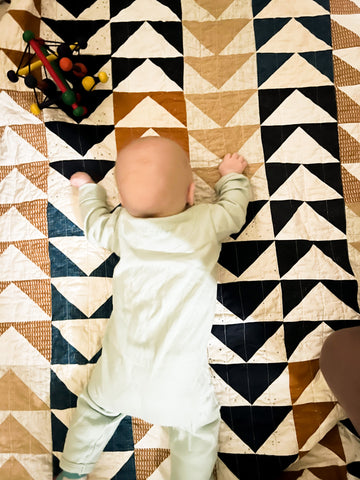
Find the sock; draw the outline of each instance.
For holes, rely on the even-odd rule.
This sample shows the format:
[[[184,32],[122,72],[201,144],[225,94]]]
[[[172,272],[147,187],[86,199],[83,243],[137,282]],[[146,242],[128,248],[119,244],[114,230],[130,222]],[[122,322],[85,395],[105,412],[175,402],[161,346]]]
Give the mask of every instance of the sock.
[[[56,478],[56,480],[63,480],[67,479],[72,480],[78,480],[83,479],[85,480],[86,476],[86,474],[81,474],[71,473],[63,471]]]

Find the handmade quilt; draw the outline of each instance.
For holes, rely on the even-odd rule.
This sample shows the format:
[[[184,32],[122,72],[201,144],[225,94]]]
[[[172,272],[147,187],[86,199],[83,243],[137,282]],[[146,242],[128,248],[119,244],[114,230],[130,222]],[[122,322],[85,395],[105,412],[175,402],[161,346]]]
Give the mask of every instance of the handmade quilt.
[[[360,479],[360,439],[319,372],[319,356],[323,342],[331,332],[360,324],[358,286],[360,263],[360,0],[13,0],[0,26],[0,480],[50,480],[56,475],[67,429],[78,397],[101,353],[101,341],[112,307],[112,273],[118,259],[113,253],[91,246],[84,237],[75,192],[68,181],[73,171],[86,170],[107,189],[109,205],[119,204],[112,177],[116,151],[135,137],[160,134],[175,140],[189,153],[197,189],[196,202],[212,202],[219,160],[227,152],[240,151],[250,163],[246,173],[251,180],[252,196],[245,226],[223,244],[217,270],[217,312],[209,345],[209,363],[222,415],[217,471],[217,480],[351,480]],[[109,79],[92,90],[89,112],[79,119],[58,109],[44,108],[38,117],[29,112],[35,93],[20,79],[16,84],[8,80],[7,71],[17,69],[26,45],[21,35],[26,29],[47,41],[88,42],[83,54],[91,72],[105,71]],[[105,449],[90,480],[170,480],[168,440],[164,429],[127,416]],[[140,283],[133,294],[141,295]]]

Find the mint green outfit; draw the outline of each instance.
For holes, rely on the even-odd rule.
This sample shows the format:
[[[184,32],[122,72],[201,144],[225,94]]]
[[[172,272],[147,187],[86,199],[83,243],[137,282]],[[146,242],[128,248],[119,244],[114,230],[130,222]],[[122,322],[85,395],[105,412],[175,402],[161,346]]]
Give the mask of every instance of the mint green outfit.
[[[121,206],[111,213],[107,207],[105,190],[100,185],[88,184],[80,188],[80,206],[84,221],[84,230],[89,240],[119,255],[121,259],[113,273],[113,311],[104,336],[102,355],[95,368],[85,391],[79,396],[78,407],[67,437],[60,466],[66,471],[86,474],[92,470],[103,449],[125,414],[138,417],[151,423],[169,427],[172,468],[171,480],[209,480],[216,459],[219,422],[219,408],[211,381],[207,357],[207,346],[214,318],[217,286],[214,272],[223,240],[232,233],[238,232],[244,224],[249,197],[249,182],[244,175],[230,174],[221,178],[215,188],[219,198],[215,204],[198,204],[174,216],[151,218],[134,218]]]

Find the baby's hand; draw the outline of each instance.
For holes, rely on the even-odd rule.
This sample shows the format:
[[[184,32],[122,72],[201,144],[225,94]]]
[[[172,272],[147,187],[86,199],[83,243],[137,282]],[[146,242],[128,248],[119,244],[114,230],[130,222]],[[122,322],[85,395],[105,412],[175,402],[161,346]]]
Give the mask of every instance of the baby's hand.
[[[227,153],[220,164],[218,168],[221,175],[222,176],[226,175],[230,173],[237,173],[242,174],[248,164],[244,157],[237,153],[231,154]]]
[[[91,177],[87,173],[83,172],[77,172],[71,176],[70,181],[71,185],[78,188],[82,186],[83,185],[90,183],[95,183]]]

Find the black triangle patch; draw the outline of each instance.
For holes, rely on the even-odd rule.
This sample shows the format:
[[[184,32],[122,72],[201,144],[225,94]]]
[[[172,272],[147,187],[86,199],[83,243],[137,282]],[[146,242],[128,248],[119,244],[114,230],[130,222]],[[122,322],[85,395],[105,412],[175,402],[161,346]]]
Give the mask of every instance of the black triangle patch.
[[[93,179],[97,183],[103,179],[110,170],[114,167],[115,163],[114,161],[100,160],[78,159],[73,160],[51,162],[51,168],[53,168],[62,175],[68,179],[77,171],[83,171],[89,174]]]
[[[51,392],[51,409],[62,409],[72,408],[76,407],[77,400],[77,396],[69,390],[65,384],[61,381],[54,371],[51,370],[51,382],[50,386]]]
[[[114,54],[119,48],[122,45],[144,24],[144,22],[134,21],[127,22],[119,22],[121,23],[113,22],[111,24],[111,53]]]
[[[328,44],[331,50],[332,45],[331,30],[330,15],[320,15],[318,16],[297,17],[296,20],[298,21],[306,28],[315,36],[323,41]],[[326,9],[329,10],[329,8]]]
[[[272,215],[273,225],[275,236],[279,233],[290,220],[303,202],[295,200],[287,200],[283,201],[270,201],[271,213]]]
[[[66,426],[51,412],[51,423],[52,431],[53,451],[58,452],[62,452],[64,448],[65,439],[68,430]],[[53,468],[55,473],[60,473],[61,469],[57,468],[59,460],[53,455],[54,461]],[[59,409],[63,410],[64,406],[60,404]],[[51,399],[52,402],[52,396]]]
[[[300,55],[314,67],[324,75],[328,77],[332,82],[334,81],[333,64],[332,50],[324,50],[326,51],[306,52],[299,52]]]
[[[182,28],[182,23],[175,21],[150,21],[148,22],[156,32],[163,36],[166,40],[168,42],[182,55],[183,53]]]
[[[259,87],[288,60],[293,54],[291,53],[257,53],[257,62],[258,82]]]
[[[247,228],[248,225],[253,221],[256,216],[267,202],[268,201],[259,200],[261,201],[254,201],[249,203],[247,208],[245,224],[243,226],[240,231],[234,234],[230,235],[232,238],[236,240],[240,233]]]
[[[84,236],[84,232],[66,217],[63,213],[58,210],[50,203],[48,203],[47,211],[48,223],[48,234],[49,238],[59,237],[66,236]]]
[[[300,304],[305,297],[319,282],[318,280],[282,280],[281,283],[282,294],[283,310],[283,316],[286,317],[296,306]]]
[[[286,88],[282,89],[274,89],[258,90],[259,104],[260,122],[262,123],[282,104],[284,100],[292,94],[296,90],[293,88]],[[287,22],[289,19],[286,19]]]
[[[105,277],[112,278],[113,276],[114,269],[118,263],[119,261],[119,257],[114,253],[109,257],[97,268],[91,273],[90,277]]]
[[[343,199],[331,199],[333,200],[319,201],[312,201],[307,202],[310,207],[316,212],[337,228],[344,233],[346,233],[346,226],[345,207]]]
[[[248,363],[246,364],[211,364],[212,367],[221,378],[251,404],[255,402],[279,376],[280,376],[287,366],[287,363],[252,364]]]
[[[164,5],[170,9],[171,11],[175,13],[180,20],[182,17],[182,13],[181,0],[156,0],[160,3]]]
[[[134,450],[134,445],[132,425],[132,420],[130,416],[126,416],[120,423],[112,437],[107,444],[104,449],[105,452],[121,452],[130,451]],[[131,475],[125,478],[133,478]],[[117,474],[115,478],[119,476]],[[123,471],[121,469],[121,474]]]
[[[338,320],[329,320],[324,322],[329,326],[329,327],[335,331],[347,328],[359,327],[359,321],[357,320],[352,320],[340,319]]]
[[[233,430],[235,434],[251,448],[255,453],[276,430],[293,408],[290,406],[240,406],[238,407],[221,407],[221,416],[225,423]]]
[[[266,174],[268,182],[268,186],[270,195],[273,195],[278,189],[281,185],[285,183],[288,178],[299,168],[300,164],[278,163],[266,163]]]
[[[253,0],[252,3],[253,15],[254,17],[258,15],[272,0]]]
[[[300,240],[292,241],[276,241],[276,247],[280,277],[284,276],[302,257],[307,254],[313,244],[312,242],[305,240]]]
[[[80,125],[54,121],[56,122],[46,122],[46,127],[58,136],[63,140],[81,155],[84,156],[90,148],[97,144],[102,142],[114,129],[114,125]]]
[[[110,0],[110,14],[111,18],[113,18],[117,16],[119,12],[125,9],[131,5],[133,2],[134,4],[134,0],[123,0],[120,2],[117,0]]]
[[[146,61],[146,59],[130,58],[124,58],[112,57],[112,79],[113,87],[115,90],[119,83],[129,76],[132,72]]]
[[[59,320],[82,319],[88,318],[76,306],[71,303],[58,291],[54,285],[51,285],[52,299],[52,320]]]
[[[302,321],[299,318],[299,322],[284,322],[284,330],[285,346],[287,354],[287,358],[289,359],[296,349],[304,339],[307,335],[317,328],[322,322],[308,321]]]
[[[334,86],[323,86],[319,87],[312,87],[300,88],[298,89],[302,94],[324,110],[328,113],[335,119],[337,118],[337,110],[335,89]]]
[[[346,280],[342,281],[330,280],[322,280],[322,284],[331,292],[344,303],[354,310],[355,312],[360,313],[359,307],[357,299],[358,289],[358,283],[355,279],[353,280]]]
[[[174,58],[152,58],[151,61],[156,65],[160,67],[168,77],[172,80],[183,90],[183,78],[184,62],[183,57],[176,57]]]
[[[87,275],[74,263],[65,255],[50,242],[49,243],[49,252],[51,268],[51,278],[60,277],[67,277],[74,276],[78,277]]]
[[[94,312],[89,318],[109,318],[113,309],[113,305],[112,298],[111,296],[103,305],[99,307],[99,309]]]
[[[105,25],[110,22],[107,20],[58,20],[42,17],[42,19],[46,24],[52,30],[65,42],[70,44],[77,41],[82,42],[88,42],[90,38],[94,35]],[[73,2],[77,4],[82,2]]]
[[[276,455],[272,456],[264,455],[236,454],[219,452],[218,455],[220,459],[237,478],[243,480],[279,480],[285,469],[295,461],[298,457],[297,455],[283,456]]]
[[[55,0],[61,5],[76,18],[88,8],[95,4],[97,0],[83,0],[75,2],[72,0]]]
[[[326,255],[330,258],[338,265],[350,274],[353,275],[352,267],[351,267],[348,254],[347,246],[347,240],[335,240],[333,241],[324,241],[314,242],[317,248],[318,248]]]
[[[248,361],[264,344],[269,338],[271,338],[280,327],[282,323],[276,322],[252,322],[250,323],[223,325],[213,325],[212,330],[212,334],[216,337],[229,348],[246,361]]]
[[[328,185],[332,188],[338,193],[342,196],[343,195],[343,191],[341,179],[341,169],[339,163],[329,163],[325,166],[322,164],[309,164],[305,166],[310,172],[316,176],[323,182]]]
[[[223,243],[218,263],[235,275],[240,276],[257,258],[261,256],[264,252],[273,242],[271,241],[244,241],[240,242],[233,242]]]
[[[247,282],[237,282],[218,285],[217,296],[218,301],[242,320],[246,320],[253,311],[256,310],[265,299],[276,287],[280,283],[276,281],[249,281]]]
[[[54,326],[52,326],[52,364],[75,364],[84,365],[89,363],[88,360],[63,337],[58,329]],[[56,408],[55,406],[50,408]]]
[[[254,19],[254,26],[256,46],[256,50],[258,50],[264,45],[277,33],[290,21],[290,18],[270,18],[266,19]]]

